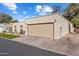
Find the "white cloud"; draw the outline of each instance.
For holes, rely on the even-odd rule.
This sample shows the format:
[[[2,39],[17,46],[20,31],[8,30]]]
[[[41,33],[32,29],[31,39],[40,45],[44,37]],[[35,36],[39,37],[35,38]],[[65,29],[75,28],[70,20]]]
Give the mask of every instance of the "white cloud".
[[[24,17],[27,18],[29,18],[29,16]]]
[[[37,5],[36,7],[36,11],[39,12],[41,12],[42,8],[42,6],[41,5]]]
[[[42,5],[44,6],[38,5],[36,7],[36,12],[40,15],[47,15],[47,13],[49,13],[53,12],[53,9],[52,8],[48,6],[46,6]]]
[[[47,13],[48,12],[52,12],[54,10],[50,7],[45,7],[43,10],[43,12]]]
[[[33,18],[35,16],[30,16],[30,18]]]
[[[17,7],[15,3],[3,3],[3,5],[7,7],[9,9],[13,11],[17,11],[16,10]]]
[[[16,4],[14,3],[3,3],[4,7],[5,6],[15,14],[17,14],[16,10],[17,8]]]
[[[15,14],[17,14],[17,12],[15,11],[12,12]]]
[[[25,11],[23,11],[23,14],[27,14],[27,12]]]

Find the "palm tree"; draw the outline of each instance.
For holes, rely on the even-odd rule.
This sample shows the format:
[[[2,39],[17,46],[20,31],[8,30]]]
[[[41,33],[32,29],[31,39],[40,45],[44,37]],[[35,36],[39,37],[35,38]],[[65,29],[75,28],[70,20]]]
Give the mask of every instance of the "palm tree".
[[[12,17],[7,14],[1,13],[0,14],[0,23],[9,23],[14,19]]]

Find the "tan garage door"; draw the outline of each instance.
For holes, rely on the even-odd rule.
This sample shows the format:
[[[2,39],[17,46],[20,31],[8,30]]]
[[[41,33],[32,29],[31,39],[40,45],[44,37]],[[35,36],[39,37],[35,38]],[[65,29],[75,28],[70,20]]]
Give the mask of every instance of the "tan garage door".
[[[28,30],[27,34],[33,36],[39,36],[44,37],[53,38],[54,36],[53,31],[54,31],[53,27],[54,29],[53,25],[54,27],[53,23],[43,23],[41,24],[28,24],[27,29]]]

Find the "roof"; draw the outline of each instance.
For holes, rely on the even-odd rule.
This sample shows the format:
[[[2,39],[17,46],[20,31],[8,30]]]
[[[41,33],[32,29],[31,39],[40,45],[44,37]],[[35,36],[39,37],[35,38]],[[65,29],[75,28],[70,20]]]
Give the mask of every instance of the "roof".
[[[40,23],[46,23],[51,22],[55,22],[56,16],[54,15],[57,15],[62,16],[58,13],[53,13],[55,14],[46,15],[46,16],[34,17],[27,20],[26,21],[27,24],[31,24]]]
[[[21,21],[23,22],[16,22],[12,24],[18,24],[25,23],[25,21]]]
[[[50,22],[54,22],[55,21],[57,17],[53,16],[56,15],[60,16],[67,21],[72,24],[69,20],[59,13],[51,13],[53,14],[41,16],[30,18],[26,20],[25,19],[26,24],[30,24],[41,23]],[[50,18],[52,19],[49,19]]]

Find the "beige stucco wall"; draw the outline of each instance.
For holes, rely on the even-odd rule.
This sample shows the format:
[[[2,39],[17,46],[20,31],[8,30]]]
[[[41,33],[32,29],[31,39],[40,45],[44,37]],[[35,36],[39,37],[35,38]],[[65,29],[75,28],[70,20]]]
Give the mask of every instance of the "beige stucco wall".
[[[45,23],[54,22],[54,39],[58,39],[68,34],[69,34],[69,22],[71,24],[69,21],[59,14],[51,14],[51,15],[39,17],[33,18],[27,21],[26,20],[26,24],[30,24],[41,23]],[[73,27],[71,26],[72,29]],[[73,29],[72,30],[73,33]],[[28,25],[27,26],[28,28]]]
[[[58,15],[53,15],[53,16],[56,21],[54,24],[55,26],[54,25],[55,29],[54,27],[55,32],[54,30],[54,35],[55,37],[53,38],[58,39],[68,34],[69,34],[69,21],[68,23],[67,19],[63,18],[62,16],[57,14]]]
[[[45,23],[54,22],[54,20],[52,16],[53,15],[46,15],[48,16],[43,16],[37,17],[30,19],[27,20],[26,23],[29,24],[41,23]]]

